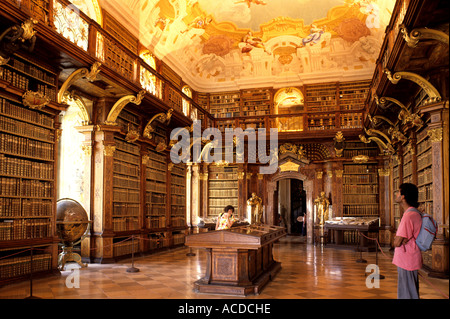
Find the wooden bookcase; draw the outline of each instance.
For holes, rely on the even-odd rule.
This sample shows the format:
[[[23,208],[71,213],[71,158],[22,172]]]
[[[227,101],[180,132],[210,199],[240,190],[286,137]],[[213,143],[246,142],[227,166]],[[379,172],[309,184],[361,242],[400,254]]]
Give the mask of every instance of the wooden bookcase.
[[[412,183],[413,181],[413,176],[412,161],[413,157],[411,147],[411,143],[408,143],[405,149],[405,152],[403,156],[403,168],[402,166],[403,174],[403,182],[401,183]]]
[[[238,203],[239,191],[237,166],[218,167],[212,165],[209,167],[208,180],[208,217],[215,217],[222,212],[227,205],[232,205],[235,209],[234,215],[239,217],[239,201]]]
[[[225,118],[236,117],[240,116],[240,111],[241,95],[238,91],[236,92],[231,92],[216,94],[211,93],[209,96],[209,111],[214,117],[219,118]]]
[[[35,248],[33,255],[33,272],[37,274],[49,273],[57,269],[58,239],[56,235],[56,147],[58,122],[55,115],[60,112],[49,106],[40,109],[33,109],[23,105],[22,96],[27,91],[38,92],[50,98],[52,106],[56,99],[57,74],[49,68],[20,55],[14,55],[7,64],[0,67],[0,285],[24,278],[31,272],[31,262],[30,247]]]
[[[113,221],[113,231],[116,232],[139,230],[140,202],[140,146],[136,144],[127,142],[116,137],[116,149],[114,153],[113,189],[113,209],[112,213]]]
[[[367,144],[360,142],[353,141],[349,141],[348,143],[347,141],[343,152],[343,156],[347,158],[351,158],[354,156],[360,155],[364,155],[370,157],[374,157],[378,156],[380,152],[379,151],[378,147],[375,145],[371,145],[375,143]]]
[[[271,104],[272,98],[271,93],[269,89],[255,89],[251,90],[244,90],[241,92],[242,104],[242,116],[252,116],[267,115],[271,114]]]
[[[316,84],[306,85],[305,88],[305,100],[306,110],[308,113],[313,112],[322,112],[337,111],[337,93],[338,95],[337,83],[333,82],[333,83]]]
[[[308,114],[307,116],[308,130],[331,130],[335,129],[335,117],[336,117],[335,113],[326,113],[324,114]]]
[[[352,82],[339,82],[339,104],[340,110],[361,110],[364,108],[364,104],[368,94],[369,90],[370,81],[356,81]]]
[[[167,180],[167,166],[166,157],[159,153],[153,151],[149,151],[149,158],[147,166],[145,170],[146,185],[145,188],[145,225],[147,229],[158,229],[167,227],[166,207],[167,199],[167,186],[166,188]]]
[[[400,175],[400,171],[401,165],[399,156],[395,155],[397,156],[393,156],[392,162],[393,168],[393,191],[394,191],[398,190],[402,179]],[[400,204],[396,203],[394,199],[393,204],[393,216],[394,228],[397,229],[399,225],[401,218]]]
[[[180,163],[172,166],[171,173],[171,227],[186,227],[186,173],[185,164]],[[174,236],[174,243],[180,241],[181,236],[177,235],[176,238]]]
[[[368,217],[379,217],[379,188],[377,167],[377,163],[353,164],[344,164],[343,181],[343,216],[345,217],[349,216],[353,217],[357,216]]]

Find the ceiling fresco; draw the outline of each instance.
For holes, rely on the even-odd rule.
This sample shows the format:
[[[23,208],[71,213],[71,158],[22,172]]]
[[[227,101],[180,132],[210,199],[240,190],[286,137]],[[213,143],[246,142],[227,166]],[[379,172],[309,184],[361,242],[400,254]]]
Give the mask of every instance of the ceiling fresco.
[[[250,87],[279,87],[331,81],[344,81],[371,78],[383,39],[385,28],[389,22],[395,1],[389,0],[185,0],[103,0],[102,6],[128,28],[139,35],[139,41],[174,70],[195,90],[208,92],[232,90]]]

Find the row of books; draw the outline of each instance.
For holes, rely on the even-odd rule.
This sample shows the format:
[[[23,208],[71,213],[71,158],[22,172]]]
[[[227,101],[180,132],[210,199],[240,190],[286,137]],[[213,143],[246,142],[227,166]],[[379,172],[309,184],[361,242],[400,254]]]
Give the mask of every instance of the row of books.
[[[118,218],[113,218],[113,230],[116,231],[124,231],[135,230],[139,229],[139,222],[138,218],[134,217],[122,217]]]
[[[139,216],[139,204],[131,203],[120,203],[114,202],[113,205],[113,217],[130,216]]]
[[[165,204],[166,202],[166,194],[157,193],[151,192],[147,192],[145,197],[146,203],[159,204]]]
[[[138,145],[121,140],[116,138],[115,141],[117,150],[124,151],[135,154],[137,157],[140,153],[140,148]]]
[[[30,139],[12,135],[0,132],[0,152],[8,153],[21,156],[27,156],[43,160],[53,160],[53,156],[54,150],[53,144],[38,141]]]
[[[146,221],[146,226],[148,229],[157,228],[162,228],[166,227],[166,217],[164,216],[156,216],[158,217],[152,216],[147,216]]]
[[[118,160],[134,164],[139,165],[140,165],[140,157],[139,155],[135,155],[119,150],[121,149],[116,149],[116,151],[114,153],[114,160]]]
[[[433,185],[431,184],[429,184],[418,188],[419,196],[419,202],[433,200]]]
[[[431,147],[432,144],[431,139],[428,138],[417,144],[417,153],[420,154],[427,150]]]
[[[146,182],[146,191],[149,192],[157,192],[166,193],[166,186],[165,182],[160,182],[148,180]]]
[[[9,64],[13,66],[15,68],[29,75],[39,79],[50,84],[55,85],[56,76],[47,72],[46,72],[39,68],[31,64],[21,61],[16,58],[12,57],[13,58],[10,58]]]
[[[114,256],[118,256],[130,254],[133,252],[135,253],[139,252],[140,248],[140,245],[139,240],[130,240],[126,241],[120,242],[114,244],[113,247],[113,254]]]
[[[136,176],[140,176],[140,172],[139,165],[118,161],[114,161],[113,166],[113,172],[116,173],[127,175]]]
[[[177,185],[184,186],[186,181],[184,177],[179,176],[175,175],[172,174],[171,177],[171,181],[172,185]]]
[[[113,201],[121,202],[138,203],[140,202],[139,190],[128,189],[114,188],[113,197]]]
[[[180,167],[180,164],[176,165],[175,164],[172,168],[172,176],[177,175],[177,176],[181,176],[183,179],[184,180],[185,175],[186,175],[184,167]]]
[[[4,198],[0,198],[0,218],[7,217],[36,217],[34,216],[48,217],[52,215],[52,201],[50,200],[31,199],[11,198],[6,198],[2,197]]]
[[[218,216],[219,214],[224,212],[224,210],[225,206],[221,207],[216,207],[210,206],[209,208],[209,212],[208,216],[211,217]],[[236,216],[238,216],[238,213],[237,204],[233,204],[227,203],[227,205],[232,205],[234,206],[235,210],[233,215]]]
[[[378,201],[378,195],[371,194],[355,195],[348,195],[344,194],[343,197],[343,201],[344,205],[355,204],[372,204],[372,203],[376,204]]]
[[[26,275],[31,273],[31,256],[18,256],[20,257],[15,257],[0,259],[0,279],[4,279],[9,278]],[[51,254],[33,254],[33,272],[38,272],[43,271],[50,270],[51,264]]]
[[[226,198],[234,197],[238,197],[238,189],[210,189],[209,192],[209,196],[212,197],[228,197]]]
[[[236,188],[238,187],[238,183],[237,180],[233,180],[225,181],[222,180],[220,181],[212,179],[209,180],[209,185],[210,189],[215,189],[232,188]]]
[[[211,206],[218,207],[222,207],[222,210],[225,206],[230,205],[235,206],[235,208],[238,204],[238,198],[211,198],[210,196],[209,201],[209,205]]]
[[[184,244],[185,240],[185,234],[173,234],[173,245],[175,245]]]
[[[377,171],[377,167],[374,165],[344,165],[344,174],[361,174],[376,173]]]
[[[149,234],[148,240],[149,244],[149,249],[153,249],[162,248],[170,246],[170,238],[169,238],[167,233],[151,233],[153,234]]]
[[[12,175],[32,178],[53,179],[53,164],[49,163],[35,162],[30,160],[11,157],[4,156],[3,154],[0,154],[0,175]]]
[[[413,172],[412,166],[412,162],[408,162],[403,165],[403,176],[408,176],[412,174]]]
[[[0,115],[0,130],[21,135],[25,137],[40,139],[45,141],[52,142],[54,141],[54,130],[49,129],[24,122],[19,121],[13,118],[6,117]]]
[[[50,219],[44,218],[46,219],[14,219],[10,220],[6,219],[0,220],[0,241],[9,240],[15,240],[30,239],[43,238],[51,236],[51,224]]]
[[[159,181],[162,182],[166,182],[166,173],[152,168],[147,168],[146,173],[146,179],[151,180]]]
[[[379,152],[379,150],[375,148],[373,149],[344,149],[343,154],[344,157],[348,158],[352,158],[353,156],[362,155],[368,156],[370,157],[374,157],[378,156]],[[348,148],[348,146],[345,147]]]
[[[53,188],[52,187],[52,183],[50,182],[35,180],[29,180],[16,178],[0,177],[0,193],[5,196],[15,196],[38,197],[51,197]]]
[[[171,221],[172,227],[181,227],[186,226],[185,218],[183,217],[176,217],[172,216]]]
[[[186,203],[186,199],[184,194],[182,195],[172,194],[171,199],[171,205],[176,205],[181,206],[179,205],[184,206]]]
[[[340,120],[340,124],[341,128],[357,128],[362,127],[362,114],[360,113],[355,113],[357,114],[352,114],[348,115],[348,114],[345,115],[341,115]]]
[[[348,185],[344,184],[343,187],[344,194],[378,194],[378,184],[366,184],[368,185],[360,184],[352,184]]]
[[[171,216],[181,216],[183,219],[185,215],[185,206],[183,205],[173,205],[173,203],[172,202],[171,211]]]
[[[50,128],[54,128],[54,119],[48,115],[32,110],[19,106],[15,104],[4,98],[0,97],[0,114],[6,115],[39,125],[41,125]]]
[[[209,177],[210,181],[214,181],[215,179],[220,180],[237,180],[238,177],[237,172],[229,173],[214,172],[210,172],[209,175]]]
[[[378,204],[369,204],[365,205],[343,205],[343,215],[346,216],[378,216],[379,212],[379,209]]]
[[[151,159],[147,165],[147,170],[150,170],[155,171],[155,170],[164,172],[164,176],[167,169],[167,166],[165,162],[161,162],[157,160],[149,158]]]
[[[345,175],[344,173],[343,177],[343,181],[344,185],[347,184],[373,184],[378,183],[378,179],[377,175],[373,174],[357,175]]]
[[[113,185],[116,187],[120,187],[138,189],[140,188],[140,181],[139,176],[130,176],[113,174]]]
[[[417,164],[418,170],[420,170],[432,164],[432,152],[430,151],[431,152],[426,152],[422,154],[417,157]]]
[[[343,244],[350,245],[355,245],[359,244],[360,236],[358,232],[356,231],[344,231],[343,234]]]
[[[172,184],[171,187],[171,194],[176,195],[182,195],[184,196],[186,192],[186,190],[185,186],[178,185],[174,184]]]
[[[145,206],[145,212],[146,216],[165,216],[166,212],[166,207],[165,203],[158,204],[154,204],[146,203]]]
[[[55,88],[42,84],[38,84],[37,87],[37,92],[39,92],[43,95],[47,97],[52,101],[57,101],[57,91]]]
[[[13,86],[23,90],[28,90],[29,86],[29,79],[26,77],[18,73],[6,68],[0,67],[0,79],[5,81],[9,83]]]
[[[419,171],[417,176],[418,178],[418,185],[421,185],[434,182],[433,181],[433,177],[432,168],[427,168],[427,169],[420,171]]]

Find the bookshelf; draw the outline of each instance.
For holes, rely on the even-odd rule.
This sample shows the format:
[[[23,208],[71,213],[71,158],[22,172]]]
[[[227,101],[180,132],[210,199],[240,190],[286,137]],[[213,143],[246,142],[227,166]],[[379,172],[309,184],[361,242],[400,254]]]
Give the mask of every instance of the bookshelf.
[[[240,92],[226,92],[228,93],[214,94],[210,94],[209,99],[209,111],[214,117],[219,118],[227,118],[240,116],[240,110],[241,96]]]
[[[166,207],[167,199],[167,186],[166,188],[167,180],[167,165],[165,156],[159,153],[149,150],[149,159],[145,173],[146,182],[145,193],[145,223],[147,229],[158,229],[167,227]]]
[[[305,85],[305,100],[306,110],[308,113],[313,112],[322,112],[337,111],[337,94],[338,90],[337,87],[337,83],[331,83],[317,84]]]
[[[57,102],[57,77],[56,73],[45,67],[34,62],[30,59],[20,55],[16,54],[12,57],[11,57],[7,64],[0,66],[0,79],[21,90],[38,92],[44,95],[54,102]]]
[[[367,144],[357,141],[347,141],[343,152],[343,156],[347,158],[351,158],[358,155],[364,155],[370,157],[375,157],[379,155],[379,150],[377,146],[375,145]]]
[[[398,190],[401,183],[400,182],[401,178],[400,177],[400,160],[398,156],[393,156],[392,162],[393,168],[393,191],[394,191]],[[394,220],[394,228],[397,229],[399,225],[401,218],[400,205],[394,201],[393,202],[394,212],[393,216]]]
[[[55,116],[45,111],[34,110],[24,107],[18,98],[4,93],[0,89],[0,262],[0,285],[22,278],[31,272],[31,255],[28,249],[32,245],[40,250],[33,252],[33,262],[34,272],[40,273],[49,272],[57,267],[57,249],[54,243],[56,206],[55,195],[56,174],[55,169],[55,131],[56,127]],[[32,64],[26,64],[15,67],[24,69],[22,76],[30,86],[35,77],[25,72],[34,72],[38,69]]]
[[[413,173],[412,166],[412,158],[411,143],[407,144],[406,150],[403,157],[403,168],[402,166],[403,172],[403,183],[412,183],[412,177]]]
[[[186,227],[186,171],[183,163],[173,165],[171,172],[171,227]],[[180,241],[176,239],[174,235],[174,242]]]
[[[114,153],[113,170],[113,209],[112,213],[113,223],[113,232],[119,232],[137,230],[139,229],[140,185],[140,146],[136,144],[127,142],[115,137],[116,149]]]
[[[364,103],[367,97],[369,91],[370,81],[356,81],[354,82],[343,82],[339,83],[339,102],[340,110],[362,110],[364,107]]]
[[[343,216],[345,217],[349,216],[372,217],[379,217],[379,209],[378,205],[379,201],[379,189],[377,169],[377,163],[366,163],[364,164],[344,164],[343,181]]]
[[[430,137],[428,135],[428,130],[424,128],[417,136],[417,183],[419,194],[419,205],[423,207],[425,213],[433,216],[433,184],[432,161],[432,145]],[[429,269],[432,269],[432,251],[425,251],[427,252],[422,252],[423,262]]]
[[[242,110],[244,116],[250,116],[269,115],[271,108],[271,99],[272,101],[271,93],[269,89],[254,89],[252,90],[243,90],[241,94],[242,102]]]
[[[208,176],[208,207],[209,205],[208,217],[217,217],[219,213],[223,212],[223,209],[228,205],[232,205],[235,209],[234,215],[239,217],[238,206],[238,195],[239,197],[237,166],[230,166],[224,167],[210,166]]]

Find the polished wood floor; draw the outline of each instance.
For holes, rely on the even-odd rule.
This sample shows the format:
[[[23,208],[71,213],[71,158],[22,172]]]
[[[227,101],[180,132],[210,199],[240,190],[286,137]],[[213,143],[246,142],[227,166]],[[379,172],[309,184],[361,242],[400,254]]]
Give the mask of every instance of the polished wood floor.
[[[244,297],[198,294],[193,291],[193,282],[203,277],[206,263],[206,253],[200,249],[191,249],[195,256],[185,256],[190,250],[184,247],[135,258],[134,263],[139,272],[131,273],[126,271],[131,265],[131,260],[127,259],[115,264],[90,264],[79,272],[79,288],[67,288],[66,279],[75,273],[70,270],[62,271],[60,276],[52,276],[33,280],[33,295],[44,299],[109,299],[113,298],[150,299],[197,299],[240,298]],[[380,288],[367,288],[366,279],[369,274],[366,270],[367,265],[375,264],[375,252],[361,254],[368,263],[356,263],[361,255],[354,251],[306,244],[304,237],[287,236],[274,245],[274,259],[282,263],[282,269],[274,279],[266,285],[261,294],[244,298],[247,299],[396,299],[397,279],[397,271],[395,266],[391,264],[392,255],[386,250],[386,257],[378,253],[378,263],[381,274],[386,277],[380,281]],[[438,290],[448,295],[449,287],[449,280],[420,277],[420,298],[425,299],[446,299]],[[0,299],[21,299],[30,295],[29,282],[21,282],[0,287]]]

